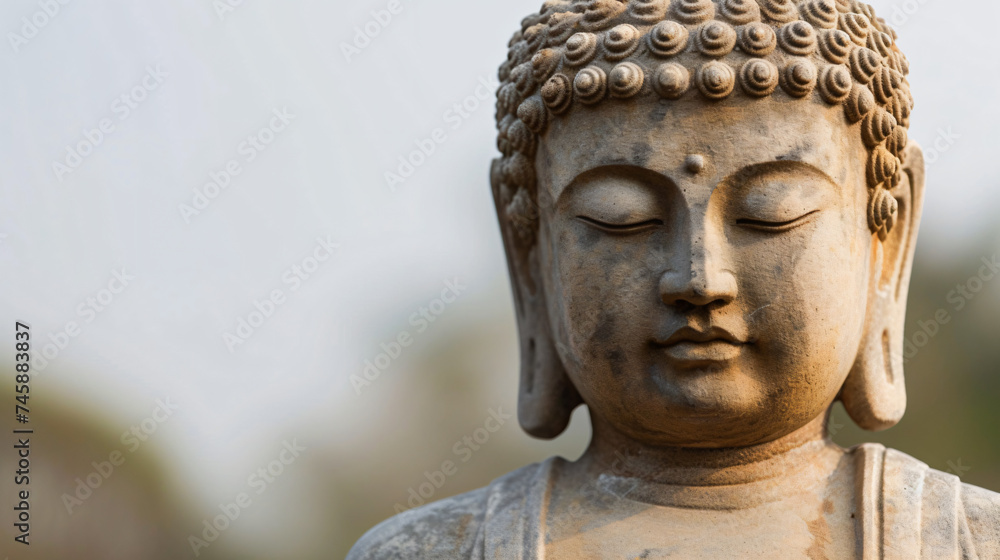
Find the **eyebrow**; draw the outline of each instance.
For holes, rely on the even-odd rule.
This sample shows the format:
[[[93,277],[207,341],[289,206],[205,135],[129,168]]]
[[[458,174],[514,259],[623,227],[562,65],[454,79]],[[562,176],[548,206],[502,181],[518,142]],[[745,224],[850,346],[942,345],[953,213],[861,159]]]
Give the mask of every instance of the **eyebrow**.
[[[596,166],[588,169],[576,175],[565,185],[560,189],[560,199],[574,186],[583,182],[601,178],[602,175],[633,180],[642,184],[657,183],[667,183],[676,185],[675,181],[669,176],[654,170],[631,163],[617,163]],[[722,178],[719,184],[736,180],[744,181],[764,176],[770,174],[797,171],[803,171],[828,181],[834,185],[838,185],[837,181],[821,169],[807,162],[796,159],[781,159],[786,157],[790,158],[795,156],[790,154],[775,160],[749,164]],[[635,177],[640,175],[645,177]]]
[[[799,160],[785,159],[756,163],[745,166],[720,180],[719,184],[736,182],[740,183],[773,174],[793,172],[804,172],[829,182],[833,186],[839,187],[839,183],[824,171],[809,163]]]
[[[577,187],[586,183],[604,178],[624,179],[640,185],[657,187],[670,185],[677,186],[675,181],[668,176],[648,168],[630,163],[618,163],[597,166],[586,170],[573,177],[566,185],[562,186],[556,201],[556,205],[560,204],[570,191],[575,191]]]

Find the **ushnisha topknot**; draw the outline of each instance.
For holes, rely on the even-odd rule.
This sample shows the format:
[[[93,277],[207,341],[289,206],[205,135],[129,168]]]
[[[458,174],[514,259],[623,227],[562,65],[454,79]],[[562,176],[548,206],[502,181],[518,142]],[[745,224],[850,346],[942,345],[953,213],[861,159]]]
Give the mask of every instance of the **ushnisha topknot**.
[[[857,127],[870,154],[865,171],[870,192],[868,219],[870,228],[884,240],[897,219],[897,202],[889,192],[900,182],[913,101],[907,80],[908,62],[895,43],[896,34],[868,5],[856,0],[547,0],[538,13],[525,18],[510,42],[508,59],[501,67],[497,106],[498,146],[504,157],[494,161],[492,173],[503,206],[522,243],[533,244],[537,228],[534,154],[539,140],[550,122],[575,110],[647,95],[670,100],[699,97],[709,104],[737,95],[755,98],[780,95],[843,107],[846,124]]]

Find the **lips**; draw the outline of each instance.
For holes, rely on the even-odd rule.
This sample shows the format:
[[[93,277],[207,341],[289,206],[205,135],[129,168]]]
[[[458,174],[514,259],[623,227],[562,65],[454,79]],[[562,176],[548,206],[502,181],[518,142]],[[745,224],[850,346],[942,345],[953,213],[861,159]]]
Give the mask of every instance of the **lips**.
[[[666,354],[677,362],[698,365],[716,362],[723,362],[731,360],[739,356],[747,344],[746,340],[720,327],[714,326],[706,330],[699,330],[689,326],[685,326],[677,330],[665,340],[658,340],[654,342],[655,346],[663,348]]]
[[[727,330],[720,327],[714,326],[706,330],[698,330],[688,325],[677,330],[668,338],[661,342],[657,341],[657,345],[670,346],[685,342],[694,343],[724,342],[736,345],[746,344],[741,339]]]

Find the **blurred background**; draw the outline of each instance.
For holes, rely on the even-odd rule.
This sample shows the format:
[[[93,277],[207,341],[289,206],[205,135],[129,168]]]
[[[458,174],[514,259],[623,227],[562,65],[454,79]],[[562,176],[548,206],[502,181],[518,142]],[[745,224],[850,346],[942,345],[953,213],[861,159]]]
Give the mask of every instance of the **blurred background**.
[[[509,37],[539,0],[484,2],[385,0],[361,1],[189,0],[155,3],[18,0],[0,4],[0,25],[9,45],[0,48],[0,166],[0,400],[4,405],[0,495],[0,555],[14,559],[220,558],[303,560],[341,558],[365,530],[402,509],[477,488],[505,472],[552,455],[576,459],[590,438],[586,409],[579,408],[568,432],[553,442],[532,441],[511,419],[483,442],[485,420],[516,410],[517,342],[505,262],[488,187],[488,169],[495,152],[492,93]],[[928,153],[928,196],[910,299],[908,337],[915,351],[907,364],[910,412],[899,426],[880,434],[861,433],[837,407],[830,428],[841,445],[877,440],[984,487],[1000,491],[1000,281],[975,282],[979,269],[1000,250],[1000,173],[995,164],[1000,106],[984,94],[1000,88],[990,55],[1000,3],[968,0],[961,10],[945,0],[873,0],[876,10],[896,27],[912,66],[911,82],[917,103],[910,134]],[[14,461],[13,373],[15,320],[31,326],[31,555],[13,541]],[[419,166],[400,170],[400,160],[431,139],[434,147]],[[442,480],[434,474],[449,459],[458,471]]]

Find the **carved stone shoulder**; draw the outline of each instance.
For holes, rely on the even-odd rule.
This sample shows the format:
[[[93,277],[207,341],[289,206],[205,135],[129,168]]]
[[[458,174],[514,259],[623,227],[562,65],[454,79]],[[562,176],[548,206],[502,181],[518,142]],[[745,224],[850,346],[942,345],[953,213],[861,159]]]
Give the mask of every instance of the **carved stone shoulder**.
[[[383,522],[370,530],[356,543],[347,556],[346,560],[386,560],[403,558],[418,560],[446,560],[472,558],[485,512],[487,488],[482,488],[406,511]]]
[[[1000,558],[1000,494],[975,486],[963,484],[961,493],[965,515],[978,558],[982,559],[995,558]]]
[[[931,469],[924,463],[899,451],[885,448],[878,444],[864,444],[855,449],[862,467],[861,516],[866,533],[864,557],[883,558],[887,560],[934,559],[942,558],[969,560],[1000,559],[1000,495],[980,488],[964,484],[954,475]],[[881,551],[876,539],[867,538],[867,534],[875,534],[880,523],[882,527]]]
[[[536,538],[538,501],[544,499],[552,465],[561,463],[554,458],[541,463],[529,465],[509,473],[493,481],[489,486],[407,511],[383,522],[366,533],[353,547],[345,560],[384,560],[404,558],[410,560],[483,560],[485,551],[523,550],[526,542],[533,542]],[[516,557],[509,554],[500,557]]]

